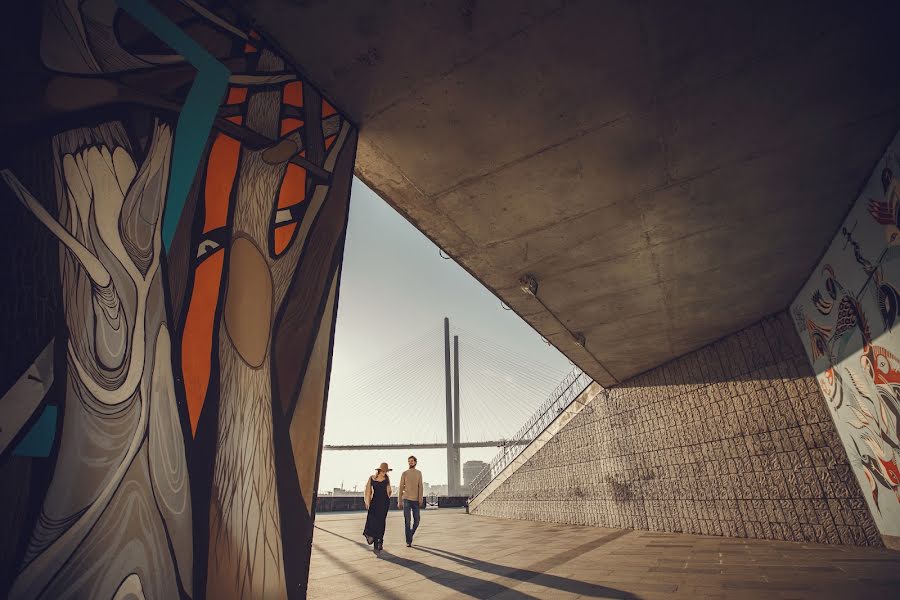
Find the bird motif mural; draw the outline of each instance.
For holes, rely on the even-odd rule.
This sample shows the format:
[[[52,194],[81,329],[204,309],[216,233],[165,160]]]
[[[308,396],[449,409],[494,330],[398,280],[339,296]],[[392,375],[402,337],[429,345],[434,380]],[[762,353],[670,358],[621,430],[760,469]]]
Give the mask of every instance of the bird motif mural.
[[[900,138],[895,140],[873,173],[818,267],[791,305],[797,331],[806,342],[807,353],[862,488],[868,490],[867,501],[882,535],[900,536],[900,427],[900,336],[897,331],[900,272],[900,227],[900,194],[894,172],[900,172],[895,156],[900,146]]]

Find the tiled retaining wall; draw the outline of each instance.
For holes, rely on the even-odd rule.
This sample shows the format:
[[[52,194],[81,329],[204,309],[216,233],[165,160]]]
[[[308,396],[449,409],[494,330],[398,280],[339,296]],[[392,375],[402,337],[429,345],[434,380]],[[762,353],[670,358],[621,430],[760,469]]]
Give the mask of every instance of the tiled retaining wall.
[[[564,523],[783,540],[882,546],[881,540],[794,328],[786,313],[781,313],[621,384],[587,406],[547,444],[477,507],[476,514]]]

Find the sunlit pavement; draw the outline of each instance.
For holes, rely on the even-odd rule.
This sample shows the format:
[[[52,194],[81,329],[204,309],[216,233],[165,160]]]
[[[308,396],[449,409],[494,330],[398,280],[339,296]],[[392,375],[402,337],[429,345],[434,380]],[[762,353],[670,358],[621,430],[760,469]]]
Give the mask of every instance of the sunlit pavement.
[[[877,549],[573,526],[498,519],[468,515],[457,509],[434,509],[422,512],[422,523],[412,548],[405,546],[402,512],[389,513],[384,549],[377,557],[362,535],[365,513],[330,513],[317,515],[309,584],[309,599],[394,598],[424,600],[443,598],[566,598],[755,598],[778,599],[805,598],[900,598],[900,552]]]

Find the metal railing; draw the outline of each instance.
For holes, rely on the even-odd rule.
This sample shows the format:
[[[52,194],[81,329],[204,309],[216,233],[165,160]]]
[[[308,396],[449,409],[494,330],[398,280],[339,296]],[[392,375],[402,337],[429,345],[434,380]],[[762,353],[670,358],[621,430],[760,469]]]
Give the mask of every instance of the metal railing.
[[[472,482],[471,487],[471,498],[475,497],[508,465],[519,456],[526,446],[533,440],[592,383],[592,379],[576,366],[549,396],[547,400],[538,408],[532,416],[518,431],[511,440],[505,441],[500,451]]]

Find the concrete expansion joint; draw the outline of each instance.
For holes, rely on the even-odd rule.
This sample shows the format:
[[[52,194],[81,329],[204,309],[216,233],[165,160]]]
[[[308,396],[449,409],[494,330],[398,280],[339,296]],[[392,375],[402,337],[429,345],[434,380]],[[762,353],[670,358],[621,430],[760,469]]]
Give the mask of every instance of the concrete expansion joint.
[[[511,32],[505,37],[487,45],[480,51],[468,57],[452,63],[450,67],[432,76],[423,77],[420,84],[411,86],[405,93],[389,102],[381,108],[373,110],[364,117],[368,120],[373,120],[395,107],[410,99],[419,91],[433,83],[443,80],[459,69],[475,62],[483,57],[487,56],[500,49],[508,43],[526,34],[532,27],[561,14],[566,9],[568,5],[573,4],[573,0],[563,0],[558,6],[539,15],[525,25]]]
[[[629,113],[625,113],[593,126],[581,129],[564,138],[503,163],[489,170],[464,179],[442,190],[436,192],[427,198],[433,202],[455,191],[502,172],[551,150],[558,148],[607,127],[612,126],[630,117]]]

